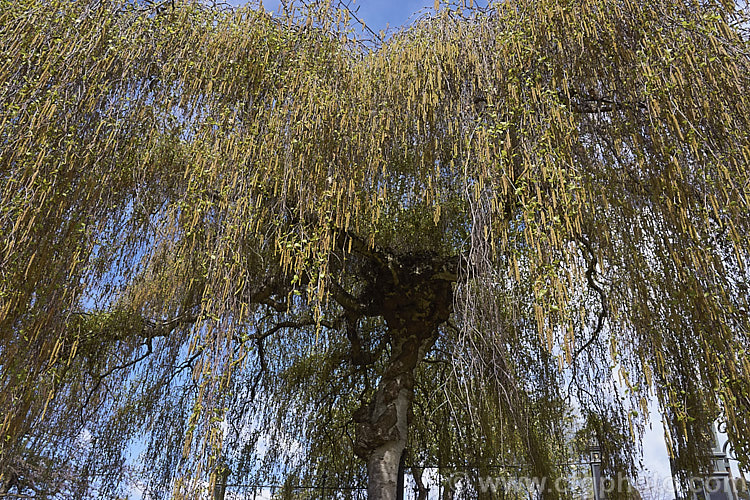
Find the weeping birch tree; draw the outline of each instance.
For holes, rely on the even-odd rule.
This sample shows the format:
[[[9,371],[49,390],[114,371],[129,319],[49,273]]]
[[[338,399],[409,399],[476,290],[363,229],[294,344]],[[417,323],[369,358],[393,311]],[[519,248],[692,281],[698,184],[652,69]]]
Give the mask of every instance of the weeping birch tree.
[[[0,0],[0,492],[43,495],[121,492],[129,450],[142,448],[140,482],[154,498],[195,498],[243,481],[344,485],[366,482],[370,499],[395,499],[397,466],[405,455],[421,487],[420,464],[473,465],[483,475],[502,462],[516,464],[531,478],[565,478],[572,434],[599,440],[607,473],[633,475],[649,397],[657,398],[671,455],[686,477],[707,466],[711,421],[724,420],[736,455],[747,465],[750,458],[750,376],[748,308],[750,205],[750,51],[746,10],[730,1],[508,0],[483,8],[447,3],[373,45],[357,41],[351,12],[332,1],[310,4],[279,17],[258,8],[226,9],[195,2]],[[543,498],[566,497],[550,480]],[[67,477],[64,487],[48,479]]]

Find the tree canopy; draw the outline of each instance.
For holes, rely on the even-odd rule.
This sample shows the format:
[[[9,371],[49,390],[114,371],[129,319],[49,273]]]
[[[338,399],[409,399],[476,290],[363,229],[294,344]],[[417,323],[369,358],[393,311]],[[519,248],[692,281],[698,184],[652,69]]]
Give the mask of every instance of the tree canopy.
[[[750,55],[747,12],[731,1],[507,0],[482,9],[447,3],[373,46],[355,40],[349,11],[334,2],[317,2],[278,18],[259,8],[226,9],[195,2],[0,0],[0,437],[0,491],[44,491],[40,485],[64,463],[72,475],[65,491],[119,491],[128,451],[137,445],[146,451],[140,476],[155,497],[194,498],[195,491],[230,474],[233,482],[296,479],[345,484],[368,479],[370,498],[393,498],[395,468],[404,452],[412,464],[472,465],[479,471],[514,463],[534,477],[565,477],[573,435],[597,437],[608,473],[634,474],[649,395],[657,397],[671,452],[686,475],[707,466],[711,421],[722,419],[738,458],[750,462],[750,335],[748,309],[750,202]]]

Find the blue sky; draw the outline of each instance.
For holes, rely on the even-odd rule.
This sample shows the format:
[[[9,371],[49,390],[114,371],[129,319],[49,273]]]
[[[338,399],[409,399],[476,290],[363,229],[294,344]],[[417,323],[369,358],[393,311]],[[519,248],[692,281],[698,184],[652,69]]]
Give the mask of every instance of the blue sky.
[[[360,19],[365,22],[368,27],[377,33],[381,30],[398,27],[407,23],[414,14],[426,8],[432,9],[434,5],[434,0],[345,0]],[[268,11],[276,11],[280,4],[280,0],[263,0],[264,8]],[[245,0],[227,0],[234,5],[243,5]],[[480,0],[475,3],[487,4],[487,0]]]
[[[360,0],[355,3],[352,3],[353,9],[359,9],[356,14],[360,18],[372,29],[376,32],[385,29],[387,24],[391,27],[397,27],[405,24],[414,13],[426,7],[432,8],[435,3],[431,0]]]

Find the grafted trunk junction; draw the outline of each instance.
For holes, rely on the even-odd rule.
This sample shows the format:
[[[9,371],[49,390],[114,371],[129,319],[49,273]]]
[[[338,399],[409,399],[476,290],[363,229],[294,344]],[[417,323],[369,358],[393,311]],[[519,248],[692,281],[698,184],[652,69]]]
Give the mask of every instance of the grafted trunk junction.
[[[354,418],[357,423],[355,453],[367,462],[368,478],[368,498],[372,500],[395,500],[397,493],[397,481],[399,462],[407,442],[409,426],[412,419],[412,406],[414,395],[415,369],[436,340],[439,326],[446,321],[451,313],[453,304],[452,281],[439,278],[433,265],[427,269],[414,263],[401,266],[385,280],[378,280],[377,286],[382,294],[381,310],[389,330],[391,350],[388,364],[378,383],[372,399],[357,411]]]

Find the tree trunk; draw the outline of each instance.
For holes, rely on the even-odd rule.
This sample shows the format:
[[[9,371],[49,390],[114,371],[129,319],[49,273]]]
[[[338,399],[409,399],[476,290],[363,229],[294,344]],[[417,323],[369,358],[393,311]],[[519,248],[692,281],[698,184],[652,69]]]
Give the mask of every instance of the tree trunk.
[[[406,446],[414,396],[415,369],[435,342],[439,326],[447,320],[452,310],[453,299],[451,283],[417,273],[401,276],[384,295],[382,304],[383,315],[388,325],[391,349],[389,362],[380,379],[370,402],[362,405],[353,417],[357,425],[355,453],[368,464],[368,500],[396,500],[399,462]]]
[[[373,400],[357,412],[355,419],[358,424],[357,429],[356,454],[367,461],[368,477],[368,500],[396,500],[399,461],[406,446],[414,393],[414,369],[434,342],[434,337],[420,338],[416,336],[411,336],[394,345],[391,360],[377,387]]]
[[[368,459],[367,467],[368,473],[368,499],[396,500],[398,496],[397,486],[398,482],[398,467],[405,443],[405,440],[399,440],[390,442],[372,452]]]
[[[415,481],[417,497],[416,500],[428,500],[429,490],[424,484],[423,479],[423,475],[424,469],[420,467],[412,466],[412,475]]]

